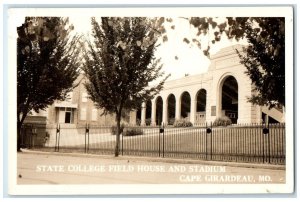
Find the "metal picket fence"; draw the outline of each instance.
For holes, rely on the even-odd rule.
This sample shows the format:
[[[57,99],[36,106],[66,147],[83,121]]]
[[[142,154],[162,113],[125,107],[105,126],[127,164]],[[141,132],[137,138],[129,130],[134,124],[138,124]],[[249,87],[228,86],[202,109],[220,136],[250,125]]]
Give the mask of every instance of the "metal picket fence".
[[[120,155],[126,155],[147,156],[165,158],[175,158],[198,159],[214,161],[223,161],[246,162],[260,163],[281,164],[285,164],[286,149],[285,138],[286,140],[285,128],[285,124],[271,124],[267,125],[259,124],[250,124],[223,126],[214,126],[211,124],[206,124],[201,126],[181,128],[171,127],[127,127],[124,128],[120,137]],[[43,147],[38,149],[44,149],[59,152],[79,152],[99,154],[114,154],[116,142],[116,137],[113,126],[95,126],[86,124],[81,126],[76,126],[59,125],[51,127],[47,126],[46,130],[49,136]]]

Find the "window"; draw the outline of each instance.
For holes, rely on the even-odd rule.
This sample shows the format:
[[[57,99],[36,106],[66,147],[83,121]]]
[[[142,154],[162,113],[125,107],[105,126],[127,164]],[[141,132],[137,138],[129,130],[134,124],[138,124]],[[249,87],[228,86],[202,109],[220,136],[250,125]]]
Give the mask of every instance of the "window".
[[[82,120],[86,120],[86,109],[84,108],[82,108],[81,111],[80,119]]]
[[[65,115],[65,123],[71,123],[71,112],[66,112]]]
[[[82,102],[87,102],[87,93],[82,93]]]
[[[97,109],[93,109],[92,112],[92,121],[97,121]]]
[[[63,107],[59,108],[58,115],[58,122],[61,123],[72,123],[74,122],[73,118],[74,120],[74,110],[72,108],[68,108]]]

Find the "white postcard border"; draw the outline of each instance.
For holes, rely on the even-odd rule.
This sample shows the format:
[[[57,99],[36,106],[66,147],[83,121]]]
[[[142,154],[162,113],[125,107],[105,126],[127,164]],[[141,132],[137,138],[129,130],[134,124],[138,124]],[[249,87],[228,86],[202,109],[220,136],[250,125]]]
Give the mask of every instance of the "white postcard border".
[[[8,46],[8,79],[8,118],[9,163],[8,167],[9,175],[9,194],[24,195],[46,195],[91,194],[188,194],[196,194],[245,193],[291,193],[294,188],[294,149],[293,145],[294,125],[293,119],[294,107],[293,99],[294,101],[293,73],[294,69],[293,64],[293,14],[292,7],[250,7],[232,8],[228,7],[194,8],[99,8],[95,9],[81,8],[74,8],[70,9],[64,8],[57,8],[53,9],[49,8],[12,8],[8,10],[9,15],[8,20]],[[16,15],[20,14],[30,16],[66,16],[70,13],[78,13],[79,9],[83,14],[85,10],[87,15],[94,15],[99,12],[103,16],[110,15],[114,12],[120,16],[145,16],[145,12],[149,16],[178,16],[182,15],[189,16],[212,16],[212,13],[216,13],[220,16],[253,16],[256,14],[260,17],[266,16],[267,17],[285,17],[289,20],[286,21],[286,121],[286,146],[286,184],[249,184],[243,185],[239,184],[235,185],[204,184],[168,185],[143,185],[139,184],[135,185],[51,185],[16,185],[17,173],[16,142],[16,132],[16,85],[16,51],[16,28],[12,22]]]

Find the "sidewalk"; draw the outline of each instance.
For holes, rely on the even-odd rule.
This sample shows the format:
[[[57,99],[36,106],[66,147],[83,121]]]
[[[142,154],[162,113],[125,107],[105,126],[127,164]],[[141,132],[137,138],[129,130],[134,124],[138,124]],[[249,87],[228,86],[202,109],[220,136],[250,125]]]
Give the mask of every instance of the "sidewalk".
[[[284,166],[259,164],[237,163],[176,159],[156,158],[123,156],[119,157],[94,155],[90,154],[75,154],[44,152],[26,150],[17,154],[18,160],[18,184],[217,184],[254,184],[285,183],[285,171]]]
[[[122,160],[134,160],[152,162],[174,163],[179,164],[203,164],[207,165],[224,166],[236,167],[255,168],[260,168],[276,170],[285,170],[285,165],[266,164],[252,163],[231,162],[219,161],[212,161],[197,159],[199,160],[191,159],[181,159],[169,158],[155,157],[133,156],[124,156],[120,155],[119,157],[115,157],[112,155],[105,155],[93,154],[79,153],[49,152],[33,150],[28,150],[24,149],[26,150],[21,150],[25,153],[29,153],[40,154],[45,155],[45,154],[61,156],[68,156],[88,158],[99,158],[115,160],[117,159]]]

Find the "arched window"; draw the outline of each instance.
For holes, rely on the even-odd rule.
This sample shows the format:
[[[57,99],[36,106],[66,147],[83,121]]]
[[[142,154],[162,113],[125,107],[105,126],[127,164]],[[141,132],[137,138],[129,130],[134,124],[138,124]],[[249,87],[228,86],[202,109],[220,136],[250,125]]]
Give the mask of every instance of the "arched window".
[[[173,124],[175,120],[175,115],[176,101],[175,96],[172,94],[171,93],[168,97],[167,101],[168,103],[168,123],[169,125],[173,125]]]
[[[230,118],[232,122],[233,123],[237,123],[238,115],[238,84],[236,79],[232,76],[229,76],[225,78],[225,79],[222,86],[222,99],[221,104],[222,116],[226,116]]]

